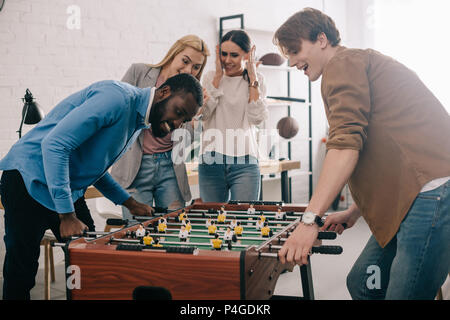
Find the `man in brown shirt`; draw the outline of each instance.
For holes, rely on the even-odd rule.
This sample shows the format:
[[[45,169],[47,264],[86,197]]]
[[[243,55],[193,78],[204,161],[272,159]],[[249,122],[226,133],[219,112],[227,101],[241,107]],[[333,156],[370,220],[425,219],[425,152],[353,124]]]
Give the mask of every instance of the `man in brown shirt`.
[[[318,184],[300,223],[279,252],[280,260],[305,264],[320,227],[342,233],[344,225],[351,228],[360,216],[364,217],[373,234],[347,278],[347,286],[353,299],[433,299],[449,272],[450,254],[450,121],[449,114],[413,71],[393,59],[373,50],[348,49],[340,45],[339,33],[332,19],[316,9],[307,8],[290,17],[275,33],[274,41],[284,55],[289,58],[289,65],[298,67],[312,82],[322,76],[321,90],[330,130],[326,156]],[[355,204],[347,210],[329,215],[322,227],[321,218],[329,207],[338,193],[348,182]]]

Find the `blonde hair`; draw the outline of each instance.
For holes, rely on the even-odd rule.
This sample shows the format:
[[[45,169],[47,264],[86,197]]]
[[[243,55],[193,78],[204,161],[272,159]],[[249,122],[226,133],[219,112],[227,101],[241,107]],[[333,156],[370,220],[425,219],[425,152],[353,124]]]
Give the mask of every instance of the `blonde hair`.
[[[190,47],[202,53],[205,58],[203,62],[199,72],[195,77],[200,80],[203,71],[207,61],[207,58],[210,54],[209,50],[206,44],[202,39],[195,35],[186,35],[175,42],[171,47],[163,59],[159,63],[155,64],[149,64],[150,67],[156,68],[163,67],[169,64],[173,61],[174,57],[188,47]]]

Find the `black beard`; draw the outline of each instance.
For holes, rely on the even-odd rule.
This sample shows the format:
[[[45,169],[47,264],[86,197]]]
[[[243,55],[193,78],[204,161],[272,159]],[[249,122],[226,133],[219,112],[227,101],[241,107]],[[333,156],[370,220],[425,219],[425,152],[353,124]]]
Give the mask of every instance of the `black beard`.
[[[168,99],[167,97],[166,99],[154,104],[151,109],[149,117],[149,121],[151,125],[151,129],[154,136],[156,137],[160,137],[161,138],[167,135],[167,133],[161,130],[160,124],[166,110],[166,106]]]

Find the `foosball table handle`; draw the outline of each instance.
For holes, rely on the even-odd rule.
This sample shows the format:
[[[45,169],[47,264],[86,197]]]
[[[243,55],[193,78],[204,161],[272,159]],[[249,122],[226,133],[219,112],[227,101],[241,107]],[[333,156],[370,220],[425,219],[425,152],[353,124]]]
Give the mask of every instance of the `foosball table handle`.
[[[332,254],[337,255],[342,253],[343,252],[343,248],[340,246],[324,245],[322,246],[316,247],[312,247],[311,253],[329,254]]]
[[[323,245],[323,246],[312,247],[311,252],[311,253],[328,254],[332,254],[337,255],[342,253],[343,251],[342,247],[340,246]],[[261,251],[257,253],[259,257],[275,258],[277,259],[279,258],[278,253],[266,252],[261,252]]]
[[[325,231],[323,232],[319,232],[318,235],[318,239],[321,240],[333,240],[337,238],[337,234],[335,232]]]
[[[112,218],[110,218],[106,220],[106,223],[107,225],[116,226],[128,225],[129,220],[118,219]]]

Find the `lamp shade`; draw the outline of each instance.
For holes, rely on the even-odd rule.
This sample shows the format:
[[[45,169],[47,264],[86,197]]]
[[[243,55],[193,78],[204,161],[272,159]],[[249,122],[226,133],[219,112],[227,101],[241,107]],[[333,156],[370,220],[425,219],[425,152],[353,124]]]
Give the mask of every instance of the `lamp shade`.
[[[26,92],[25,96],[23,100],[25,101],[22,112],[23,123],[30,125],[36,124],[44,118],[44,113],[40,107],[39,106],[37,102],[33,101],[33,97],[28,88]]]
[[[33,96],[28,88],[25,95],[22,99],[24,101],[24,105],[22,111],[22,118],[20,126],[17,132],[19,135],[19,140],[22,135],[22,130],[23,124],[36,124],[44,118],[44,113],[37,103],[35,102]]]

